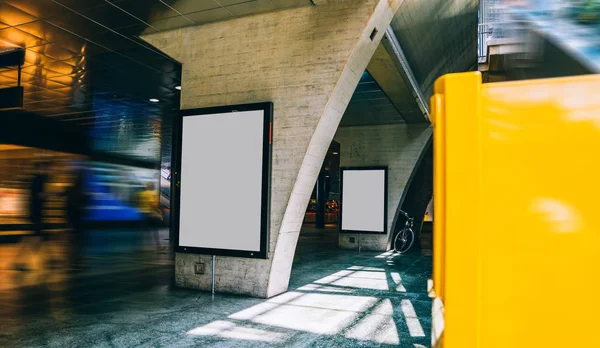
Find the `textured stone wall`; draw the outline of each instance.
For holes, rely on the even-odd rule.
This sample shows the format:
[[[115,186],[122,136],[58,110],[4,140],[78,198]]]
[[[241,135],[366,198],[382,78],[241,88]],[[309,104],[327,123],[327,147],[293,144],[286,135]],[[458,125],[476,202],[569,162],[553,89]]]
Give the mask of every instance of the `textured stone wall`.
[[[414,125],[399,124],[395,125],[388,125],[349,127],[339,128],[334,139],[341,144],[340,157],[341,166],[388,166],[388,219],[387,223],[388,233],[390,233],[396,208],[417,161],[432,132],[432,128],[428,125]],[[360,239],[361,250],[368,250],[383,251],[387,250],[388,236],[383,234],[361,234]],[[355,234],[339,234],[339,248],[350,249],[358,249],[359,236]],[[355,242],[350,242],[352,237]]]
[[[270,297],[287,290],[296,243],[308,201],[327,150],[353,92],[359,80],[401,0],[349,0],[325,6],[308,7],[256,15],[217,23],[148,35],[144,39],[183,64],[181,109],[269,101],[274,102],[274,125],[270,246],[270,259],[263,260],[217,257],[216,268],[216,291],[262,297]],[[210,256],[187,254],[176,254],[176,281],[179,286],[206,290],[210,289],[211,274],[194,275],[194,263],[203,261],[210,270]],[[374,27],[379,29],[374,41],[369,38]]]

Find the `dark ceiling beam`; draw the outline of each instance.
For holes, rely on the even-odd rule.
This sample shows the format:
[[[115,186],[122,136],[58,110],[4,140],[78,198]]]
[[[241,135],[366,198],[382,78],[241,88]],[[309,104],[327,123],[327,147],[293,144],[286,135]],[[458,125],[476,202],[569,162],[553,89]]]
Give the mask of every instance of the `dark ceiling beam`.
[[[25,53],[24,49],[20,48],[0,48],[0,68],[23,66],[25,58]]]
[[[0,109],[20,109],[23,107],[24,97],[24,90],[21,84],[21,67],[24,63],[25,59],[25,51],[21,48],[5,48],[0,50],[0,68],[6,67],[17,66],[17,79],[16,86],[13,86],[0,89]]]

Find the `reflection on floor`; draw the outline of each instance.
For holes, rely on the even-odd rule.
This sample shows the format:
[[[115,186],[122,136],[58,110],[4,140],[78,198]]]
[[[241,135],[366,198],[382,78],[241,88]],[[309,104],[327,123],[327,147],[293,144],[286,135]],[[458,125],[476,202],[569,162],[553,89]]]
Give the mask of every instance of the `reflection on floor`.
[[[419,254],[404,255],[336,250],[331,247],[338,236],[332,226],[319,237],[310,233],[301,235],[289,292],[268,300],[218,294],[213,302],[209,294],[172,287],[173,266],[171,255],[155,251],[150,239],[141,250],[137,247],[127,250],[126,242],[117,242],[123,235],[96,237],[93,245],[87,244],[86,262],[90,265],[79,274],[66,273],[63,278],[42,277],[40,281],[18,286],[20,272],[3,269],[2,281],[13,284],[0,289],[0,346],[12,347],[69,346],[85,347],[104,346],[131,347],[135,346],[184,347],[261,347],[265,346],[298,347],[369,347],[374,346],[429,347],[431,303],[426,294],[426,282],[431,266],[430,257]],[[121,244],[118,252],[93,246],[106,243]]]
[[[0,244],[0,291],[23,288],[51,286],[60,287],[78,277],[93,277],[110,276],[128,271],[134,271],[160,263],[168,265],[172,264],[171,258],[164,249],[168,249],[168,229],[162,229],[157,236],[146,230],[103,230],[87,231],[81,246],[82,261],[86,261],[84,266],[72,263],[73,244],[65,230],[49,233],[41,240],[37,237],[32,235],[24,235],[19,243]],[[25,272],[17,270],[16,268],[27,268]],[[1,292],[0,300],[7,294]]]

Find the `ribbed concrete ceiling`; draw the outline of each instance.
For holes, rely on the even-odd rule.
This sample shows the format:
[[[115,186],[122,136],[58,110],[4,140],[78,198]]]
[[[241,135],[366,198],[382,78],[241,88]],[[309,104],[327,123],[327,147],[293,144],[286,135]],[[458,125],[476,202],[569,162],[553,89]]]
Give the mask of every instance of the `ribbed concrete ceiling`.
[[[377,82],[395,107],[398,112],[407,123],[423,123],[427,122],[427,118],[419,107],[411,87],[406,76],[406,73],[402,71],[403,67],[398,58],[394,56],[393,50],[386,35],[376,50],[367,68],[369,72]]]
[[[405,123],[405,121],[388,96],[384,93],[382,89],[369,73],[365,70],[344,114],[340,124],[340,127],[368,125],[379,125],[386,124]]]
[[[383,43],[378,46],[351,99],[340,124],[340,127],[370,125],[378,125],[408,123],[426,123],[427,120],[421,111],[397,65]]]
[[[267,12],[289,8],[312,5],[310,0],[112,0],[115,5],[129,12],[134,13],[145,7],[150,14],[146,16],[149,26],[145,29],[145,34],[171,29],[202,24],[230,19],[258,13]]]

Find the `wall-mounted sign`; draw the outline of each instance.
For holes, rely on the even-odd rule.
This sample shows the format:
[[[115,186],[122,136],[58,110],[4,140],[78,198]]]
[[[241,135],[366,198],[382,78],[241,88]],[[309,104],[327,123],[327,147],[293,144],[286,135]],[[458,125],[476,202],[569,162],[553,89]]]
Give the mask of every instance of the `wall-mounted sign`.
[[[368,167],[350,168],[341,168],[341,217],[340,232],[355,233],[387,233],[387,167]]]
[[[272,116],[272,103],[241,105],[188,110],[183,110],[175,123],[174,169],[172,175],[174,182],[174,193],[171,198],[174,209],[172,225],[178,237],[175,251],[202,254],[262,258],[268,258],[271,162]]]

